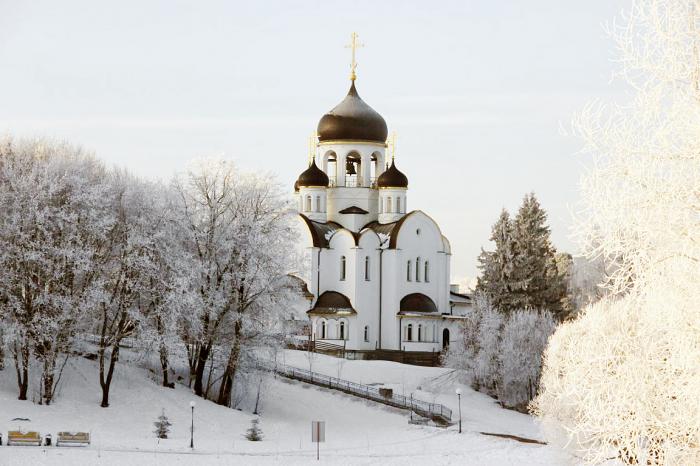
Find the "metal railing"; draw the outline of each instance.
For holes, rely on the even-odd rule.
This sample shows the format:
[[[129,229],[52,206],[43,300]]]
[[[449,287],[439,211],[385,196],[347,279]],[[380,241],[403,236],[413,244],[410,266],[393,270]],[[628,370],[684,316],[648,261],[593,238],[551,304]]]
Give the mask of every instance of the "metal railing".
[[[298,380],[316,385],[338,390],[357,396],[399,408],[411,410],[421,416],[444,422],[450,422],[452,411],[442,404],[427,402],[396,394],[386,395],[380,392],[379,388],[361,384],[282,364],[263,361],[258,362],[263,368],[289,378]]]

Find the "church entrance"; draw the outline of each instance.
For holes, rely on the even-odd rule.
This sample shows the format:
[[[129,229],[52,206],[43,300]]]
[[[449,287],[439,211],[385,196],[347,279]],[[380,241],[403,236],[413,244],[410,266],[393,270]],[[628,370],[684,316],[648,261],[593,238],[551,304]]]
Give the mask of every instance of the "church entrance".
[[[443,350],[445,350],[449,347],[450,335],[449,329],[446,328],[443,330],[442,343]]]

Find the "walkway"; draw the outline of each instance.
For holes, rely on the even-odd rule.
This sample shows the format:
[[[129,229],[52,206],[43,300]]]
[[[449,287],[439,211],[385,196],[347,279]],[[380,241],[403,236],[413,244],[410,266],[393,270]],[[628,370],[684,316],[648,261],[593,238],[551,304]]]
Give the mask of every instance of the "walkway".
[[[425,417],[442,424],[450,424],[452,411],[442,404],[430,403],[401,395],[395,394],[390,390],[385,390],[381,388],[360,384],[283,364],[260,361],[260,365],[266,369],[288,378],[319,386],[341,391],[352,395],[402,409],[410,410],[421,416]]]

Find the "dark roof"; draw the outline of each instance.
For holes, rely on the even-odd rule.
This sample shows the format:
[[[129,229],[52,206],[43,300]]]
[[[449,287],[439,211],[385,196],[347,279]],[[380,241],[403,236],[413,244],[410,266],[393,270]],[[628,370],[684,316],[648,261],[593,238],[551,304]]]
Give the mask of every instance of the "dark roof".
[[[338,140],[364,140],[385,143],[387,136],[387,125],[382,116],[362,100],[358,94],[353,81],[348,93],[344,100],[321,118],[318,124],[317,130],[319,141]]]
[[[340,214],[368,214],[369,212],[359,207],[355,206],[350,206],[352,207],[349,207],[339,211]]]
[[[288,276],[290,283],[289,285],[291,289],[300,293],[304,297],[308,299],[315,297],[309,290],[306,281],[299,277],[292,274],[288,274]]]
[[[397,222],[385,223],[383,224],[376,221],[370,223],[366,225],[362,228],[370,228],[378,234],[382,234],[389,237],[389,242],[388,249],[395,249],[397,244],[398,232],[406,218],[411,214],[409,213],[400,218]]]
[[[327,187],[329,183],[329,179],[326,173],[325,173],[319,168],[317,166],[314,159],[309,167],[303,172],[302,172],[297,180],[297,185],[301,187],[303,186],[308,187]]]
[[[352,306],[348,297],[336,291],[326,291],[319,296],[319,297],[311,310],[306,312],[310,314],[330,314],[343,313],[356,314],[356,312]]]
[[[304,220],[308,227],[311,235],[314,247],[329,248],[329,238],[337,231],[343,229],[341,225],[334,222],[328,222],[322,223],[311,220],[303,214],[299,213],[300,217]]]
[[[400,171],[396,168],[393,158],[392,161],[391,166],[380,175],[377,180],[377,186],[380,188],[390,188],[388,187],[407,188],[408,186],[408,180],[406,176]]]
[[[414,313],[414,312],[425,313],[438,313],[437,307],[431,298],[421,293],[413,293],[405,296],[400,302],[400,309],[399,314]]]

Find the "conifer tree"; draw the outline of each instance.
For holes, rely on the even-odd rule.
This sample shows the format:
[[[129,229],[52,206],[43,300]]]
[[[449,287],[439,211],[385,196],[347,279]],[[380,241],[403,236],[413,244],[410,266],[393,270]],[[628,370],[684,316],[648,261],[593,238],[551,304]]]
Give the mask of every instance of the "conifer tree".
[[[259,427],[259,418],[254,418],[251,423],[251,427],[247,430],[245,438],[251,441],[262,441],[263,437],[261,429]]]
[[[533,193],[529,193],[524,197],[523,202],[514,221],[513,231],[516,252],[513,267],[514,273],[513,302],[517,308],[546,309],[554,313],[560,317],[563,310],[563,300],[566,296],[566,286],[565,275],[561,274],[557,264],[556,251],[550,240],[550,230],[546,223],[547,216]]]
[[[515,244],[513,238],[513,223],[508,212],[503,209],[497,221],[493,226],[490,240],[494,242],[496,246],[495,251],[482,251],[478,259],[481,275],[478,279],[476,290],[489,298],[493,306],[504,311],[512,309],[513,266],[515,251]]]
[[[165,414],[163,409],[162,414],[158,417],[158,421],[154,422],[155,429],[154,432],[159,439],[168,439],[168,434],[172,425],[169,420]]]
[[[497,245],[494,251],[482,251],[478,259],[481,273],[477,283],[477,290],[485,295],[495,308],[503,312],[509,312],[521,309],[534,309],[551,311],[560,319],[564,318],[569,309],[567,305],[567,278],[569,270],[565,256],[559,257],[550,240],[550,230],[546,223],[547,217],[546,213],[541,207],[534,194],[526,195],[516,217],[511,219],[509,213],[504,209],[492,229],[491,240]]]

